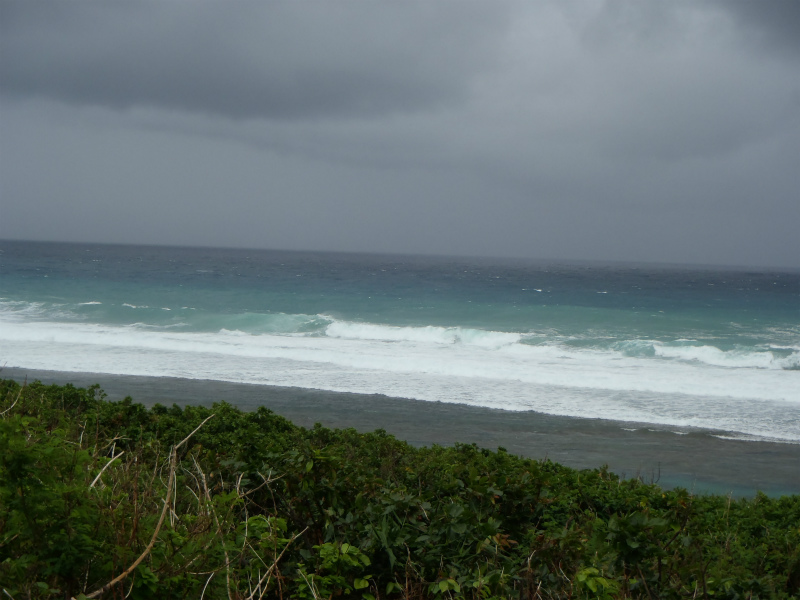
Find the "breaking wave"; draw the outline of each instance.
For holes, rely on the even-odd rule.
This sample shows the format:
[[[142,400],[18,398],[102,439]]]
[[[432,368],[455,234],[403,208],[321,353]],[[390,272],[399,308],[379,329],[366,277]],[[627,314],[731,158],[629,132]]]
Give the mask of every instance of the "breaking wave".
[[[0,363],[34,369],[180,377],[345,391],[565,415],[718,429],[753,436],[800,441],[796,423],[800,417],[799,350],[796,345],[774,345],[719,347],[705,341],[678,339],[670,341],[563,336],[554,331],[520,332],[494,331],[470,327],[406,326],[359,322],[328,315],[244,312],[231,314],[212,313],[186,306],[126,307],[106,301],[91,305],[17,302],[0,299]],[[106,323],[94,318],[105,314]]]
[[[433,344],[461,344],[479,346],[487,348],[497,348],[520,342],[522,334],[456,327],[445,328],[436,326],[414,327],[404,327],[381,325],[366,323],[357,323],[333,320],[326,328],[326,335],[333,338],[393,342],[415,342]]]

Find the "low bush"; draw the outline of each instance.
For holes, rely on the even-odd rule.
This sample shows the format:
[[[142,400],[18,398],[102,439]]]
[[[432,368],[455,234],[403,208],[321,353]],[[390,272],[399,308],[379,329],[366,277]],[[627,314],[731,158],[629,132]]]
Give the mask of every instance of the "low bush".
[[[617,477],[606,469],[576,471],[551,462],[527,459],[470,445],[416,449],[382,431],[362,434],[352,430],[302,429],[264,408],[248,413],[222,402],[210,407],[144,407],[129,399],[110,403],[98,387],[51,386],[2,380],[0,384],[0,597],[27,598],[383,598],[791,598],[800,595],[800,496],[744,499],[694,495]]]

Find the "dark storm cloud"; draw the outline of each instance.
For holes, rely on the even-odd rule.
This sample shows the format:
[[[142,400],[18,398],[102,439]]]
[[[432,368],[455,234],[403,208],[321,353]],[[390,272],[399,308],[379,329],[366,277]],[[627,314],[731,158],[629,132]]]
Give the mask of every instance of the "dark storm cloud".
[[[625,0],[606,0],[597,4],[596,12],[586,24],[587,38],[597,37],[621,40],[636,36],[641,40],[657,44],[670,39],[674,40],[687,32],[691,20],[690,15],[705,15],[716,29],[725,29],[726,20],[732,20],[742,35],[741,43],[757,45],[773,51],[800,50],[800,3],[795,0],[713,0],[702,2],[687,0],[632,2]]]
[[[38,96],[78,104],[100,105],[119,109],[146,106],[211,113],[234,118],[282,118],[379,115],[427,110],[464,100],[473,74],[487,67],[492,61],[489,45],[503,20],[502,11],[492,4],[465,3],[452,10],[445,4],[422,2],[340,2],[336,3],[240,2],[233,4],[218,2],[6,2],[1,3],[0,80],[6,94]]]
[[[0,2],[0,150],[0,237],[315,249],[799,266],[800,91],[795,0],[683,0],[635,2],[624,0],[461,1],[211,2]]]
[[[717,0],[718,7],[734,16],[740,26],[744,29],[751,32],[756,38],[757,43],[774,50],[788,50],[794,52],[800,52],[800,2],[793,0]]]

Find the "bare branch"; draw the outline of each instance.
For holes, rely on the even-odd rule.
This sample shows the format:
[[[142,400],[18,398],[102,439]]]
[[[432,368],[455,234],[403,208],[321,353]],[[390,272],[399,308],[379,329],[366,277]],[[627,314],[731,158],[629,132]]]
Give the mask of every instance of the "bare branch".
[[[256,585],[256,589],[260,589],[263,582],[272,572],[276,567],[285,552],[294,541],[296,539],[307,531],[308,526],[300,532],[294,535],[288,542],[277,558],[273,562],[265,574],[261,578]],[[259,600],[263,597],[266,592],[266,584],[263,592],[259,595]],[[254,594],[252,593],[246,600],[254,600]],[[312,595],[314,592],[312,588]]]
[[[217,515],[215,510],[213,504],[205,475],[193,455],[192,459],[201,478],[204,490],[213,519],[217,528],[217,534],[221,537],[223,552],[225,557],[226,583],[227,591],[229,600],[233,600],[232,597],[230,587],[230,561],[228,553],[225,547],[225,542]]]
[[[21,396],[21,394],[25,386],[23,385],[20,389],[18,393],[16,398],[10,407],[0,413],[0,417],[2,417],[3,416],[13,408],[19,400]],[[8,593],[4,589],[3,592]]]
[[[174,447],[174,451],[176,451],[184,444],[199,430],[205,425],[205,423],[215,416],[215,414],[212,414],[199,424],[190,434]]]
[[[89,487],[91,490],[100,479],[102,475],[105,471],[112,463],[123,455],[126,451],[121,451],[120,453],[112,457],[110,461],[104,466],[92,482]]]
[[[270,475],[268,478],[259,472],[258,471],[258,475],[263,479],[264,483],[253,489],[240,495],[241,499],[259,490],[270,483],[279,480],[283,478],[283,476],[272,478],[270,470]]]
[[[204,595],[207,587],[212,579],[216,573],[216,571],[211,573],[204,586],[199,600],[203,600]]]
[[[172,448],[170,459],[170,471],[167,486],[167,491],[162,512],[150,542],[141,555],[124,571],[118,576],[108,583],[91,593],[86,595],[86,598],[96,598],[98,597],[129,576],[139,564],[143,561],[153,548],[155,544],[169,508],[172,493],[174,485],[175,473],[177,461],[177,450],[184,444],[210,419],[216,415],[212,414],[204,420],[201,424],[179,443]]]

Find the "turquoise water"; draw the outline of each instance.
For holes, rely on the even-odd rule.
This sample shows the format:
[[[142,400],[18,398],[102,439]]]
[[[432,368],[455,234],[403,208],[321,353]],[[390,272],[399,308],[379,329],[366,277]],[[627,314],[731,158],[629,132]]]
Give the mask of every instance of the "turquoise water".
[[[184,377],[347,391],[575,416],[720,429],[736,436],[800,441],[800,273],[790,273],[581,264],[542,264],[514,261],[236,250],[0,242],[0,360],[9,366],[56,370]]]

